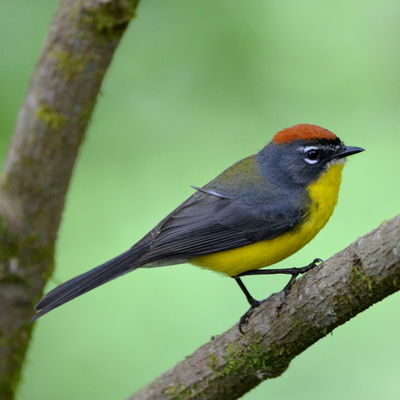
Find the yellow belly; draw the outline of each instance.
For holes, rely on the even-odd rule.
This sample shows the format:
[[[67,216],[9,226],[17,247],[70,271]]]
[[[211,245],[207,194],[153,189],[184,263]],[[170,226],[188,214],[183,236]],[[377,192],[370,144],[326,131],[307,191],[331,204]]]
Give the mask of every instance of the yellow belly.
[[[309,211],[305,216],[300,224],[292,230],[273,239],[259,242],[249,245],[229,250],[197,257],[191,260],[192,264],[225,274],[230,276],[234,276],[247,271],[264,267],[274,264],[288,257],[296,252],[314,238],[327,222],[332,214],[338,198],[338,194],[340,186],[342,169],[344,164],[340,163],[335,163],[330,166],[315,183],[311,184],[308,189],[311,200],[311,206]]]

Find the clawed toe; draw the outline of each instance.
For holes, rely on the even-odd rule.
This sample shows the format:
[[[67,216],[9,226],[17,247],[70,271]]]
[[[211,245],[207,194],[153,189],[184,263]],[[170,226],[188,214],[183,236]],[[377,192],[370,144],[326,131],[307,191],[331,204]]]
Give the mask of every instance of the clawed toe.
[[[253,301],[249,310],[243,315],[242,316],[239,321],[239,331],[243,334],[244,334],[243,327],[245,324],[246,326],[248,322],[250,318],[250,317],[256,308],[260,306],[263,302],[264,301],[260,301],[254,300],[256,301]]]
[[[264,270],[254,270],[246,271],[238,275],[231,277],[234,278],[245,295],[247,300],[251,306],[249,310],[240,318],[239,325],[239,329],[242,334],[244,334],[242,327],[247,324],[255,308],[259,307],[259,305],[264,301],[259,301],[253,298],[241,280],[240,277],[248,275],[256,275],[279,274],[287,274],[291,275],[290,280],[281,292],[280,297],[282,305],[287,305],[286,298],[290,291],[296,279],[299,274],[303,274],[316,267],[322,260],[318,258],[312,260],[314,261],[305,267],[297,268],[276,269]]]

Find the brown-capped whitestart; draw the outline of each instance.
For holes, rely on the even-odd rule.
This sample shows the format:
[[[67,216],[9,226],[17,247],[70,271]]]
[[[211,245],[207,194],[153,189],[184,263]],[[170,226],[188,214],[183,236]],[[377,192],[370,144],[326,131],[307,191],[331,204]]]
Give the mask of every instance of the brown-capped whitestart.
[[[277,273],[286,273],[293,276],[282,292],[282,299],[293,283],[296,276],[314,267],[320,259],[316,259],[308,266],[301,268],[259,270],[274,264],[288,257],[303,247],[322,229],[329,219],[337,202],[342,170],[347,157],[365,150],[359,147],[346,146],[334,133],[315,125],[300,124],[279,131],[261,151],[234,164],[202,188],[193,187],[197,191],[166,217],[152,230],[127,251],[97,267],[62,284],[45,295],[36,306],[35,320],[57,307],[111,280],[138,268],[150,268],[183,263],[189,263],[224,274],[236,280],[251,306],[249,311],[241,318],[239,328],[246,322],[252,310],[261,303],[252,297],[241,280],[240,276]]]

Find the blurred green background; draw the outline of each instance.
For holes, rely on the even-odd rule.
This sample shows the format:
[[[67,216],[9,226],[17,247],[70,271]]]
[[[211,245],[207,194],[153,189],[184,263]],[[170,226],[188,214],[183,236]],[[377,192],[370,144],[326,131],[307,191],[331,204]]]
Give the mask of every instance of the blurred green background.
[[[188,185],[201,186],[237,160],[258,151],[279,129],[299,123],[319,124],[338,134],[347,144],[364,147],[368,151],[350,159],[346,166],[339,204],[331,221],[313,242],[297,254],[281,263],[282,267],[304,265],[316,257],[327,258],[400,211],[399,55],[400,2],[393,0],[280,1],[238,0],[142,0],[136,17],[125,36],[109,72],[75,170],[63,218],[57,250],[57,268],[48,289],[126,250],[193,191]],[[68,399],[123,399],[155,378],[212,337],[231,327],[247,308],[245,299],[232,280],[186,265],[137,271],[82,297],[42,318],[36,327],[19,394],[19,400]],[[274,399],[374,400],[400,398],[399,293],[367,310],[295,359],[283,377],[265,382],[244,397],[249,400]],[[56,4],[56,0],[1,0],[0,29],[1,62],[0,67],[0,155],[3,159],[18,111],[47,33]],[[249,288],[260,298],[281,289],[286,278],[247,278]]]

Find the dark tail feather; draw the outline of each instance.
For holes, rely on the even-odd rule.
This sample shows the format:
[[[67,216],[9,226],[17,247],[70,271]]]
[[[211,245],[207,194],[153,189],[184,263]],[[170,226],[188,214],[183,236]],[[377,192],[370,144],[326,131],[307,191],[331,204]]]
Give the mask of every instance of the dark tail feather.
[[[138,268],[140,265],[134,263],[146,250],[148,246],[144,246],[138,249],[133,248],[97,267],[66,282],[60,285],[45,295],[34,308],[38,313],[32,318],[31,323],[50,311],[99,286],[109,281]]]

